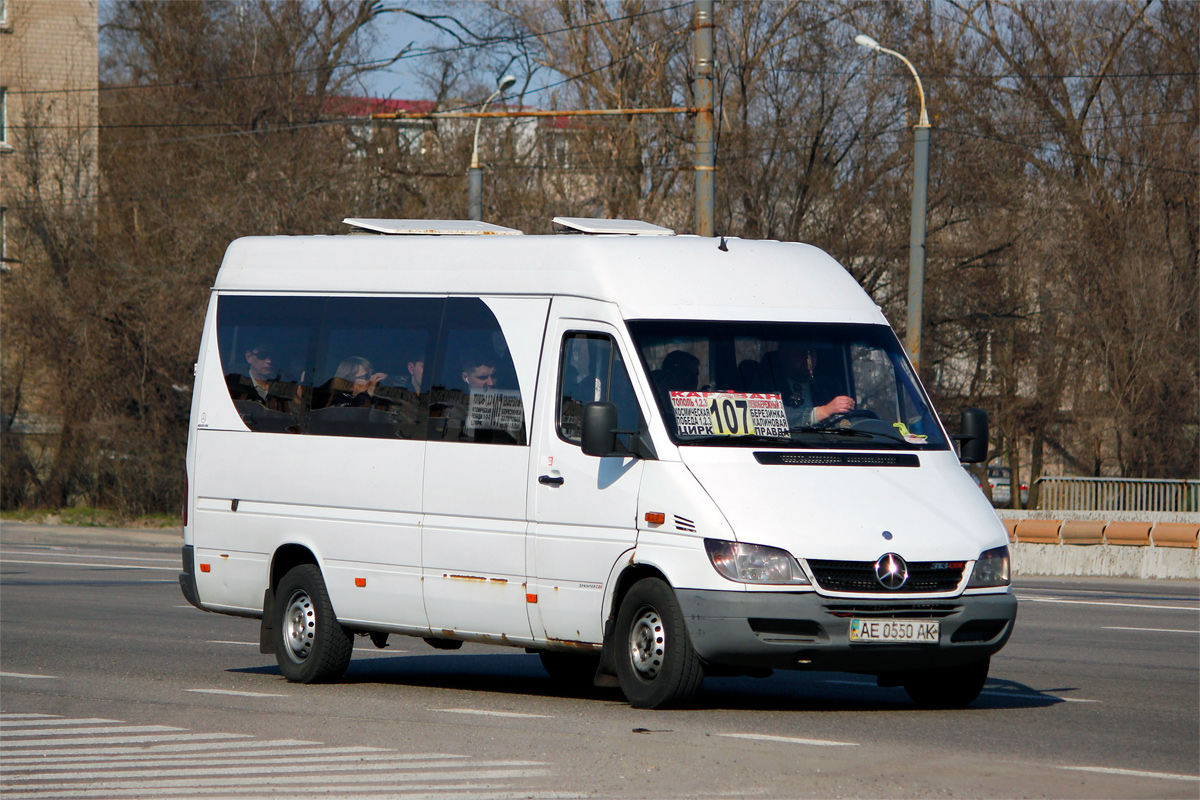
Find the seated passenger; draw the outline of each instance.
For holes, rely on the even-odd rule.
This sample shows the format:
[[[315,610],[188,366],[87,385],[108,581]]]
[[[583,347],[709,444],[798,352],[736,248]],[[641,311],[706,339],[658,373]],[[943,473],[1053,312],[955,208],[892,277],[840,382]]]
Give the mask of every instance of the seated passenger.
[[[777,365],[776,382],[782,396],[790,425],[800,427],[816,424],[838,414],[848,413],[856,408],[854,399],[845,395],[834,395],[835,390],[816,377],[817,357],[817,348],[802,342],[785,342],[779,352]]]
[[[231,397],[235,402],[246,401],[260,404],[272,411],[289,412],[291,403],[298,400],[299,387],[295,384],[282,382],[280,373],[276,370],[274,348],[270,342],[260,341],[245,351],[244,357],[248,367],[247,373],[232,373],[226,376],[226,381]]]
[[[483,394],[493,391],[496,385],[495,368],[496,358],[486,356],[481,353],[469,353],[461,360],[462,370],[462,379],[469,394]]]
[[[327,407],[371,407],[377,385],[386,378],[387,374],[378,372],[373,373],[371,364],[367,359],[360,357],[350,357],[341,362],[331,382],[332,395]]]

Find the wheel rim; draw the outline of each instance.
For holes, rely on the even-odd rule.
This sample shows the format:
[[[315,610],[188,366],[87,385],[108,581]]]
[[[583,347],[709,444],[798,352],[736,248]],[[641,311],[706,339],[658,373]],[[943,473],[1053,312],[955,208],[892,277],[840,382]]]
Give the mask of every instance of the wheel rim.
[[[294,593],[288,602],[284,618],[284,631],[287,653],[291,660],[297,663],[303,662],[310,654],[315,636],[315,612],[311,598],[302,590]]]
[[[631,627],[629,640],[630,660],[638,676],[648,681],[657,677],[662,666],[666,645],[665,631],[660,615],[652,607],[645,607],[639,611],[636,619]]]

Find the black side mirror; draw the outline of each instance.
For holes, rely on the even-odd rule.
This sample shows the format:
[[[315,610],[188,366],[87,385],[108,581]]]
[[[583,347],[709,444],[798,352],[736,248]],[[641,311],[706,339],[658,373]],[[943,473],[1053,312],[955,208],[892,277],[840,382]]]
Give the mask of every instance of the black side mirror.
[[[980,463],[986,461],[989,444],[989,425],[986,411],[976,408],[963,410],[961,417],[960,434],[953,437],[960,442],[959,453],[960,461],[966,463]]]
[[[592,402],[585,405],[583,410],[582,433],[582,450],[585,455],[604,457],[618,454],[617,439],[617,425],[618,413],[616,405],[610,402]]]

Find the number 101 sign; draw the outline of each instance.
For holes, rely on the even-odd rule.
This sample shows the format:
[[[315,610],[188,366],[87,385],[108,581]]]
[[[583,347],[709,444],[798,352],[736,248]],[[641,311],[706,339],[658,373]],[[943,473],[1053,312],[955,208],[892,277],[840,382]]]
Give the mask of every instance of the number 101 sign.
[[[789,436],[789,426],[780,393],[700,392],[670,391],[670,400],[675,413],[677,434],[687,436],[737,435]]]

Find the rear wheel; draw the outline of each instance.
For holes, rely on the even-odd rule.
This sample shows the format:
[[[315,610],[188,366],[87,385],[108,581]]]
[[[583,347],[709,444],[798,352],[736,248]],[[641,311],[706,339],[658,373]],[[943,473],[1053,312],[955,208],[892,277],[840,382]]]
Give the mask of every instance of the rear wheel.
[[[340,625],[335,616],[319,569],[313,564],[302,564],[290,570],[280,582],[276,594],[274,629],[275,649],[280,670],[289,681],[307,683],[334,681],[343,675],[351,660],[353,636]]]
[[[986,658],[980,661],[957,667],[929,670],[910,674],[904,678],[902,685],[912,700],[922,707],[931,708],[962,708],[971,704],[980,694],[988,675],[990,659]]]
[[[617,618],[616,634],[613,643],[617,649],[615,660],[619,685],[631,706],[643,708],[662,708],[685,706],[697,694],[704,679],[703,668],[690,640],[679,605],[670,586],[658,578],[646,578],[633,585],[623,600]]]

